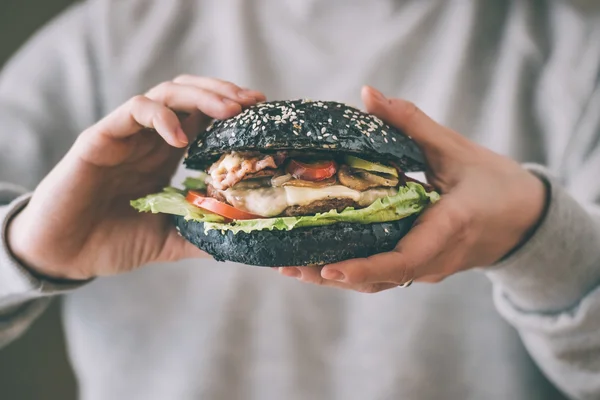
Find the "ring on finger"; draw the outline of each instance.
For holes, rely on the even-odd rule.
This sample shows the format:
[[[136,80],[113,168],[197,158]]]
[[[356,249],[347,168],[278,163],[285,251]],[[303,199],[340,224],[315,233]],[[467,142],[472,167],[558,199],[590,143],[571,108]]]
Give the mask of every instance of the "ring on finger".
[[[412,284],[414,280],[412,279],[410,279],[410,280],[400,285],[398,285],[398,287],[403,288],[407,288],[412,285]]]

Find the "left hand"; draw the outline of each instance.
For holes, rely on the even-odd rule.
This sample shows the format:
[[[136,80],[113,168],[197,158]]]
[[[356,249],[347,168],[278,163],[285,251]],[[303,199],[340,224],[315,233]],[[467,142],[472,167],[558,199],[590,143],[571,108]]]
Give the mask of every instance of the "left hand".
[[[386,98],[376,90],[367,87],[363,90],[362,97],[368,111],[412,137],[422,150],[427,161],[427,179],[442,195],[442,199],[423,213],[410,231],[392,251],[361,259],[350,260],[322,267],[283,267],[278,270],[284,275],[295,277],[305,282],[371,293],[396,287],[412,280],[419,282],[438,282],[451,275],[471,268],[491,265],[525,241],[543,216],[546,203],[546,188],[543,182],[514,161],[493,152],[436,123],[414,105],[403,100]]]

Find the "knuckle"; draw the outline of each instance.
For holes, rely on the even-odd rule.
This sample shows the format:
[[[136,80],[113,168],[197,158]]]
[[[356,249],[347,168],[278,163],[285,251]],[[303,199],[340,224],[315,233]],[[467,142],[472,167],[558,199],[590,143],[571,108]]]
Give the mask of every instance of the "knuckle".
[[[156,86],[148,92],[148,97],[156,98],[158,100],[164,103],[168,102],[171,98],[175,84],[172,82],[163,82]]]
[[[133,97],[128,101],[130,108],[135,109],[136,109],[143,106],[147,104],[148,100],[148,98],[143,95],[137,95]]]
[[[354,285],[358,285],[363,284],[367,281],[369,276],[367,270],[360,268],[362,269],[358,269],[345,273],[346,277],[345,281],[350,284]]]

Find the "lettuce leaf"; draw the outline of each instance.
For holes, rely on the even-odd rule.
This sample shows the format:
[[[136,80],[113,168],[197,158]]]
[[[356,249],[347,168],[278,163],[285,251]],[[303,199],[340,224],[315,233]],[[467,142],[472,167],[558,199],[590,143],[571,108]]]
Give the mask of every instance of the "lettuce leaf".
[[[162,192],[150,195],[130,202],[131,206],[141,212],[160,213],[184,216],[185,220],[193,220],[205,222],[224,222],[225,220],[221,216],[204,211],[188,203],[185,198],[185,192],[172,187],[166,187]]]
[[[438,201],[440,197],[436,192],[427,193],[423,186],[417,183],[408,182],[406,187],[401,187],[396,195],[379,199],[369,206],[363,209],[348,208],[341,212],[335,210],[311,216],[291,217],[280,217],[250,220],[241,220],[227,223],[219,216],[199,209],[189,204],[185,199],[183,192],[173,188],[167,188],[161,193],[153,194],[131,202],[132,206],[142,212],[165,213],[183,216],[187,220],[204,222],[206,231],[213,229],[222,231],[243,232],[247,233],[258,230],[290,230],[295,228],[321,226],[344,222],[367,224],[374,223],[395,221],[420,212],[429,204]]]
[[[205,182],[207,177],[207,173],[203,173],[197,177],[188,177],[184,180],[183,185],[186,189],[191,190],[203,190],[207,187]]]

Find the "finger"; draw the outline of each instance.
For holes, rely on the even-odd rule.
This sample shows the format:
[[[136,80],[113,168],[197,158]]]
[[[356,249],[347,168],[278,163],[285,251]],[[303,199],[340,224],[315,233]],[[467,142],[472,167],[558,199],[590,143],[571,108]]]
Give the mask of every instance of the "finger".
[[[362,293],[375,293],[397,287],[399,285],[392,283],[379,283],[371,284],[353,285],[341,282],[327,280],[322,278],[320,272],[322,267],[279,267],[278,269],[281,275],[298,279],[302,282],[322,286],[355,291]]]
[[[411,263],[397,251],[392,251],[363,258],[349,260],[334,264],[324,267],[321,273],[322,278],[329,281],[333,281],[342,282],[351,285],[360,285],[373,284],[381,282],[387,282],[399,285],[414,279],[415,273]]]
[[[181,75],[173,80],[175,83],[195,86],[199,88],[203,88],[220,94],[233,100],[244,102],[250,102],[263,101],[267,99],[264,94],[258,91],[242,88],[231,82],[219,79],[192,75]]]
[[[426,148],[444,148],[448,146],[451,139],[455,139],[458,134],[449,129],[444,127],[433,120],[429,117],[414,104],[405,100],[397,99],[388,99],[382,93],[371,87],[365,86],[362,91],[362,98],[368,112],[380,118],[389,124],[399,129],[414,140],[420,146]]]
[[[166,82],[157,86],[149,91],[145,96],[176,111],[183,111],[191,114],[199,110],[204,114],[210,117],[220,119],[226,119],[234,116],[241,112],[242,106],[240,103],[209,90],[188,85],[183,85],[171,82]]]
[[[426,267],[444,251],[445,251],[458,227],[453,226],[452,218],[448,217],[443,208],[436,205],[429,209],[422,215],[420,220],[398,244],[393,251],[379,254],[366,258],[350,260],[324,267],[321,273],[323,278],[353,284],[360,284],[382,282],[391,282],[402,284],[412,279],[416,280],[426,274],[431,274]]]
[[[158,134],[170,145],[176,147],[184,147],[189,143],[186,135],[183,131],[179,120],[174,112],[165,106],[151,100],[144,96],[136,96],[110,114],[93,127],[93,131],[117,139],[124,139],[138,133],[141,129],[146,128],[155,129]]]

